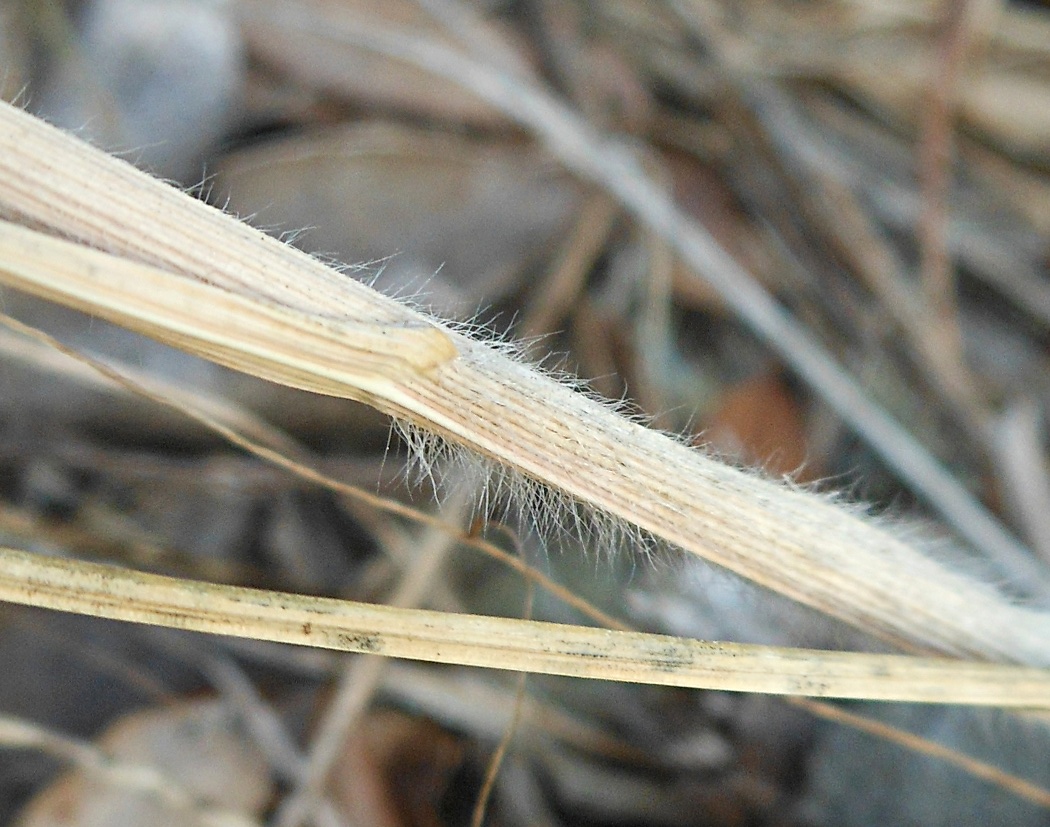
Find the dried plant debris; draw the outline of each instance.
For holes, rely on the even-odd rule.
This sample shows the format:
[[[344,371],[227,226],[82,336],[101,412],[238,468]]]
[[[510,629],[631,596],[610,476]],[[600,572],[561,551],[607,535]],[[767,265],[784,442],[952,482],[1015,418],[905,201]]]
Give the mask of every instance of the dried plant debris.
[[[251,57],[260,65],[255,82],[273,89],[270,95],[259,97],[257,114],[300,119],[303,101],[329,96],[351,106],[445,122],[449,124],[493,128],[507,125],[504,117],[456,84],[422,70],[364,49],[348,49],[312,32],[270,26],[264,16],[254,15],[251,1],[244,3],[241,30]],[[328,0],[308,0],[298,10],[309,16],[346,12],[372,23],[420,31],[455,46],[463,33],[447,29],[421,5],[407,0],[369,0],[348,5]],[[513,61],[517,56],[500,49],[500,40],[488,31],[490,25],[479,20],[470,29],[472,38],[493,39],[493,49]]]
[[[3,288],[3,312],[53,336],[0,331],[0,545],[219,583],[465,613],[522,617],[877,656],[899,647],[1047,666],[1046,618],[1050,295],[1050,14],[1039,4],[958,0],[877,3],[872,0],[663,0],[656,2],[230,0],[12,0],[0,7],[0,95],[336,267],[337,273],[157,189],[24,123],[48,165],[18,145],[0,155],[0,248],[40,251],[35,292],[90,314]],[[529,676],[523,693],[499,672],[360,659],[254,641],[146,633],[136,627],[7,606],[0,615],[0,819],[22,824],[463,824],[485,810],[488,824],[829,825],[1045,823],[1050,805],[1050,739],[1043,714],[856,702],[791,704],[773,697]],[[79,266],[87,292],[71,302],[61,280]],[[821,358],[856,387],[852,397],[821,376]],[[887,440],[871,409],[905,426]],[[677,434],[674,442],[627,422],[621,414]],[[373,301],[361,282],[401,302]],[[347,291],[367,305],[344,313]]]
[[[36,748],[73,763],[77,767],[37,795],[15,822],[23,827],[92,827],[104,825],[153,825],[157,827],[222,823],[252,825],[269,797],[271,782],[262,754],[249,742],[230,708],[210,700],[163,710],[134,713],[115,724],[94,744],[85,744],[9,718],[0,721],[0,736],[9,747]]]

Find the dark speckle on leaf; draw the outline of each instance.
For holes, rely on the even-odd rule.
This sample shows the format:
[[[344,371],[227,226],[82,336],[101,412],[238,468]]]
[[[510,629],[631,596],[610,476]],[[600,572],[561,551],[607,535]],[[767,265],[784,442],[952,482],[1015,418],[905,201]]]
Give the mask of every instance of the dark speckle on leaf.
[[[347,650],[365,653],[378,653],[382,652],[383,648],[381,641],[377,636],[362,634],[358,635],[348,634],[339,634],[337,639],[341,647],[345,647]]]

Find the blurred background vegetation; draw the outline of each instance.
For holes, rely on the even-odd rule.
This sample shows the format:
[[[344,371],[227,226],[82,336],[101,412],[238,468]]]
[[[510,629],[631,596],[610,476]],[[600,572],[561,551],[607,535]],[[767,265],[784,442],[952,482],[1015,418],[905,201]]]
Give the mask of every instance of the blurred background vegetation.
[[[506,106],[488,104],[425,62],[397,60],[368,46],[370,31],[412,44],[436,43],[558,98],[598,130],[630,141],[651,178],[811,332],[867,390],[1045,561],[1050,559],[1050,483],[1046,465],[1050,308],[1050,17],[1044,5],[987,0],[475,0],[6,0],[0,7],[0,94],[41,116],[391,293],[500,337],[524,340],[526,352],[584,380],[593,391],[729,460],[870,501],[969,569],[983,566],[976,551],[956,546],[910,488],[655,234],[632,219],[613,193],[569,173]],[[0,614],[0,710],[95,743],[128,761],[153,763],[196,796],[273,824],[292,823],[284,805],[325,732],[345,732],[314,824],[433,825],[469,822],[496,744],[521,709],[488,809],[488,824],[691,825],[1048,824],[1047,812],[942,763],[767,698],[529,678],[523,702],[503,675],[393,663],[378,677],[355,719],[332,720],[333,687],[354,680],[355,658],[212,640],[4,606]],[[7,335],[0,339],[0,538],[5,543],[213,580],[384,601],[430,539],[426,529],[324,491],[245,456],[197,424],[100,382],[79,367]],[[721,573],[667,553],[649,564],[627,549],[590,548],[574,535],[540,538],[520,524],[514,541],[453,499],[445,517],[483,533],[631,625],[691,636],[858,649],[872,644]],[[331,475],[432,511],[434,490],[404,473],[404,452],[373,410],[249,379],[74,313],[6,291],[2,308],[89,353],[200,396],[237,406],[302,444]],[[0,818],[25,825],[190,824],[209,817],[207,809],[163,806],[130,783],[71,772],[55,745],[38,752],[0,751]],[[864,711],[1044,784],[1050,783],[1046,733],[1006,716],[871,705]],[[433,582],[426,606],[521,616],[526,592],[515,573],[460,547]],[[537,594],[536,616],[581,623],[567,606]],[[441,485],[479,487],[450,467]]]

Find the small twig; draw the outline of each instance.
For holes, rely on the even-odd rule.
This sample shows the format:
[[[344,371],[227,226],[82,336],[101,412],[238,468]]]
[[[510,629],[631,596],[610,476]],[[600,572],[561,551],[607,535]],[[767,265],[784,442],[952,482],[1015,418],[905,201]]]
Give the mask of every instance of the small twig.
[[[916,753],[929,756],[957,768],[974,777],[995,785],[1023,799],[1043,808],[1050,808],[1050,791],[1019,777],[1005,772],[997,767],[931,740],[867,717],[850,712],[841,706],[830,703],[800,698],[791,698],[786,701],[817,716],[864,732],[888,742],[897,744]]]
[[[947,241],[948,205],[952,182],[953,126],[956,99],[964,77],[964,69],[973,69],[968,63],[979,35],[987,35],[1001,5],[1000,0],[943,0],[944,18],[930,90],[920,114],[919,176],[922,206],[917,231],[920,250],[920,276],[932,324],[932,335],[950,358],[961,365],[963,361],[962,340],[957,317],[955,278]]]
[[[482,786],[474,806],[470,827],[482,827],[490,800],[500,769],[518,731],[522,719],[526,697],[527,672],[520,672],[518,679],[510,719],[500,740],[490,759]],[[534,599],[534,590],[531,582],[526,582],[525,610],[523,615],[526,620],[531,618]]]

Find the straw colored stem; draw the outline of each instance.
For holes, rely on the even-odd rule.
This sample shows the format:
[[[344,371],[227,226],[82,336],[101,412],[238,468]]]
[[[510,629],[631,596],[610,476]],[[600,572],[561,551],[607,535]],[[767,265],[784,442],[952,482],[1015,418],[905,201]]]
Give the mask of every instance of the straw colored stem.
[[[705,642],[681,638],[511,619],[423,611],[188,581],[95,564],[52,558],[0,548],[0,599],[102,617],[233,636],[437,662],[579,677],[675,686],[794,695],[1035,708],[1050,705],[1050,674],[1047,670],[904,656],[848,653]]]
[[[595,131],[574,112],[545,90],[446,46],[409,33],[379,26],[350,13],[313,18],[292,13],[269,0],[240,1],[256,20],[265,19],[272,25],[292,27],[353,48],[363,48],[417,65],[438,76],[453,80],[530,130],[562,164],[581,177],[599,183],[652,232],[665,240],[692,272],[713,288],[732,311],[830,405],[848,424],[964,538],[981,550],[1017,583],[1047,593],[1046,572],[1035,564],[1029,551],[959,483],[908,431],[874,402],[822,346],[695,221],[677,208],[672,197],[649,177],[630,143]]]

